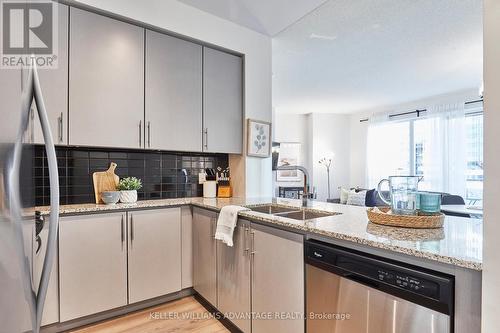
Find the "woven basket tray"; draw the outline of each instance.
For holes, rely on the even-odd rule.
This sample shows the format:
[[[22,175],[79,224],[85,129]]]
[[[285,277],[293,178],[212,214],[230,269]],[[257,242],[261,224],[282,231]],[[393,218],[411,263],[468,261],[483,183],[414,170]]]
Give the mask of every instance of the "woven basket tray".
[[[397,215],[393,214],[389,208],[369,208],[367,211],[368,219],[372,222],[378,224],[389,226],[399,227],[414,228],[440,228],[443,226],[445,215],[441,213],[434,215]]]

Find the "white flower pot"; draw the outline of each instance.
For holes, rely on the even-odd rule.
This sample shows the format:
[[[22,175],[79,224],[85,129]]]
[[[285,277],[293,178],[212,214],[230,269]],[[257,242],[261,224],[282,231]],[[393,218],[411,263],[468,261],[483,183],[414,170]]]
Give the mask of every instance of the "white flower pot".
[[[123,203],[133,203],[137,202],[137,190],[123,190],[121,191],[120,192],[120,202]]]

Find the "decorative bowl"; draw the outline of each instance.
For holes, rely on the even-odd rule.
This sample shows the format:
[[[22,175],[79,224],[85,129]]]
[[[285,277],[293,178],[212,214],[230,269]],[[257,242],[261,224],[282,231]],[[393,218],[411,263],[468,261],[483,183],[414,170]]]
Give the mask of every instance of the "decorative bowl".
[[[102,201],[106,204],[115,204],[119,201],[120,197],[120,192],[118,191],[104,191],[106,192],[102,192],[101,195]]]

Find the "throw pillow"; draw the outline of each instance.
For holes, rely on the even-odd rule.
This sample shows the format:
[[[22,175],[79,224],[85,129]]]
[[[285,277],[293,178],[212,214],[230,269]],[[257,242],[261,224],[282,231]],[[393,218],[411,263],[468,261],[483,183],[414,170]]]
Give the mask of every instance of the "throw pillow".
[[[364,206],[365,206],[366,197],[367,191],[362,191],[358,192],[349,192],[347,203],[347,205]]]
[[[348,189],[342,188],[341,187],[340,194],[340,204],[346,204],[348,199],[349,191]]]
[[[370,207],[376,207],[377,205],[377,198],[378,194],[376,190],[374,189],[370,189],[372,190],[368,190],[366,194],[365,206]]]

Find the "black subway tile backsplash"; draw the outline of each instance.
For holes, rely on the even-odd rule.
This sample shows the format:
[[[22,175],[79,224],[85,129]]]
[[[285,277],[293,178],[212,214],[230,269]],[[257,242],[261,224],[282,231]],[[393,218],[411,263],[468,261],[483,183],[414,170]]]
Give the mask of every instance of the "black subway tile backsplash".
[[[198,184],[198,178],[197,174],[205,168],[228,167],[228,154],[220,154],[190,153],[155,151],[146,152],[139,150],[90,148],[89,147],[57,147],[58,166],[60,187],[60,198],[61,204],[94,203],[95,199],[93,188],[92,172],[107,170],[111,162],[117,163],[116,174],[121,178],[131,176],[139,178],[143,181],[143,188],[138,191],[138,199],[178,198],[185,197],[202,196],[202,186]],[[33,170],[35,189],[35,201],[37,206],[50,204],[49,177],[44,145],[36,145],[33,160]]]

